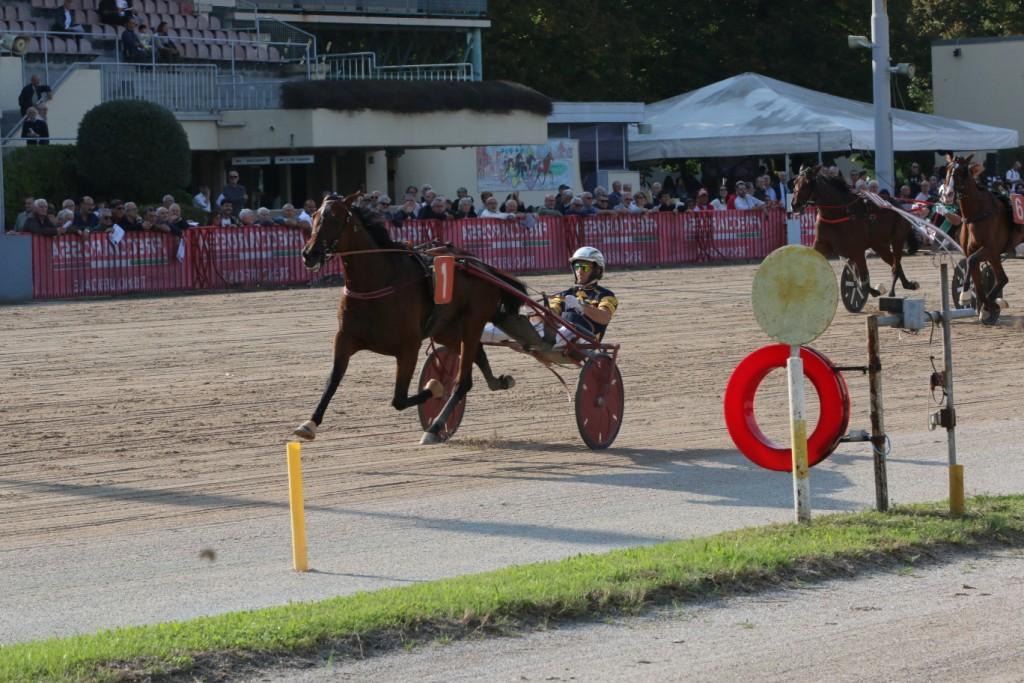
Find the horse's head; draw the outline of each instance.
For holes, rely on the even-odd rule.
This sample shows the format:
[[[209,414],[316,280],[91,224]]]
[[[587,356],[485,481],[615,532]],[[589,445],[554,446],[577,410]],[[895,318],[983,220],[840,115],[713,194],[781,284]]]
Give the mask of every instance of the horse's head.
[[[822,168],[819,164],[811,167],[802,167],[798,173],[793,188],[793,208],[794,212],[798,212],[802,211],[806,203],[810,201],[813,195],[816,178]]]
[[[318,270],[327,263],[338,250],[339,244],[346,230],[357,224],[359,219],[352,210],[353,203],[360,196],[356,193],[344,198],[331,194],[325,198],[321,206],[312,216],[312,233],[302,251],[303,261],[307,268],[313,271]]]
[[[966,157],[955,157],[948,153],[945,181],[940,190],[939,199],[945,203],[952,203],[959,200],[967,191],[969,182],[972,178],[972,163],[973,155]]]

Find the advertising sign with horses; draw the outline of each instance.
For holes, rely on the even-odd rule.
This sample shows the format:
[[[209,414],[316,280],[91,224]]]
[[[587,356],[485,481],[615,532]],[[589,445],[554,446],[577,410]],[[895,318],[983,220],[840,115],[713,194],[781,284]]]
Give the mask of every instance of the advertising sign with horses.
[[[560,185],[574,186],[574,178],[578,177],[578,153],[576,140],[555,138],[542,145],[514,145],[477,147],[477,174],[479,190],[497,192],[523,190],[557,190]]]

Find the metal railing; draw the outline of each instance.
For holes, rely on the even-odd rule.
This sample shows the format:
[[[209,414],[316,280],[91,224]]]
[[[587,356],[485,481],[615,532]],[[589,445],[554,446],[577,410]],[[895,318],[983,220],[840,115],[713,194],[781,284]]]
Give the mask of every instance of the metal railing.
[[[187,112],[216,111],[218,98],[217,67],[211,64],[190,64],[186,65],[105,63],[99,65],[101,76],[101,98],[103,102],[122,99],[143,100],[161,105],[172,111]]]
[[[318,11],[363,14],[399,14],[417,16],[427,15],[432,16],[450,16],[454,17],[483,16],[487,14],[487,0],[260,0],[260,5],[263,10],[279,10],[311,12]]]
[[[323,58],[326,69],[326,78],[332,80],[420,80],[443,81],[470,81],[474,79],[472,63],[462,63],[409,65],[378,66],[374,52],[359,52],[328,55]]]
[[[255,2],[248,0],[237,0],[237,7],[232,24],[232,30],[249,30],[249,23],[260,40],[291,44],[308,46],[309,50],[305,56],[307,64],[317,59],[317,37],[313,34],[286,22],[260,14],[260,6]],[[245,10],[251,12],[251,17],[247,16],[238,10]]]
[[[378,68],[378,78],[385,80],[418,80],[441,81],[470,81],[474,80],[472,63],[451,63],[449,64],[432,64],[389,66]]]

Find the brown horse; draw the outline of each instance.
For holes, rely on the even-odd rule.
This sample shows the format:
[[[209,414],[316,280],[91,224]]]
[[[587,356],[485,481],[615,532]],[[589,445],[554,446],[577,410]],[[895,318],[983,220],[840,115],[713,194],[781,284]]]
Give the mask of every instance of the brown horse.
[[[876,297],[882,293],[871,287],[865,254],[867,249],[872,249],[891,267],[892,275],[891,293],[895,288],[897,279],[906,290],[918,290],[918,283],[907,279],[901,264],[904,244],[914,253],[918,245],[913,229],[906,220],[894,211],[877,206],[849,189],[842,177],[832,178],[822,173],[820,166],[801,169],[794,186],[794,210],[798,211],[810,201],[817,205],[816,237],[814,248],[825,256],[837,255],[847,259],[854,265],[855,273],[867,292]]]
[[[1013,222],[1009,204],[986,189],[980,187],[974,178],[972,163],[973,155],[966,158],[947,155],[947,168],[946,181],[943,187],[943,201],[957,201],[964,221],[960,231],[960,245],[966,255],[967,271],[984,312],[982,323],[989,325],[997,323],[1000,313],[1000,300],[1008,278],[1001,262],[1001,253],[1014,251],[1017,245],[1024,241],[1024,230]],[[989,262],[995,280],[991,290],[984,292],[981,270],[981,261]]]
[[[318,270],[336,253],[342,258],[346,282],[338,310],[339,326],[335,337],[333,366],[322,396],[310,420],[303,423],[293,433],[300,438],[313,439],[352,355],[363,349],[397,358],[397,369],[392,406],[400,411],[444,394],[442,383],[435,380],[423,391],[409,397],[408,390],[417,362],[422,340],[427,336],[460,353],[460,381],[443,409],[425,433],[420,443],[438,443],[442,438],[438,435],[450,413],[472,387],[472,364],[477,362],[492,390],[507,389],[515,384],[510,376],[493,377],[480,338],[485,324],[490,320],[515,336],[520,301],[513,295],[457,269],[453,297],[449,304],[434,305],[429,268],[419,253],[390,239],[384,218],[354,206],[356,195],[345,198],[329,196],[312,218],[313,233],[301,252],[307,269]],[[493,273],[525,295],[525,286],[510,276]],[[530,338],[524,344],[540,340]]]

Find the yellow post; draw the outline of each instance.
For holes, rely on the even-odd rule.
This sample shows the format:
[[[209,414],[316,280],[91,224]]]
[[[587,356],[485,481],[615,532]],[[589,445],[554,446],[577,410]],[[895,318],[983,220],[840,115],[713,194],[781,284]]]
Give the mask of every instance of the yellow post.
[[[964,466],[959,464],[949,465],[949,481],[950,513],[953,518],[960,518],[964,516],[965,512],[964,475]]]
[[[301,463],[301,444],[297,442],[288,442],[287,453],[292,542],[293,558],[293,567],[295,571],[303,572],[308,571],[308,564],[307,545],[304,518],[304,508]]]

